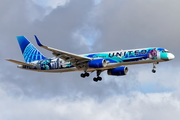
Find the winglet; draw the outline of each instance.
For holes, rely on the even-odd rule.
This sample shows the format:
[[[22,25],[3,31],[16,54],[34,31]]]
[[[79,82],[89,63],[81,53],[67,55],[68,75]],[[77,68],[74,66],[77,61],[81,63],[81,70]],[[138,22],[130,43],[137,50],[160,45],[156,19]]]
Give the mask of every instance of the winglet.
[[[39,46],[43,46],[39,40],[36,35],[34,35],[37,43]]]

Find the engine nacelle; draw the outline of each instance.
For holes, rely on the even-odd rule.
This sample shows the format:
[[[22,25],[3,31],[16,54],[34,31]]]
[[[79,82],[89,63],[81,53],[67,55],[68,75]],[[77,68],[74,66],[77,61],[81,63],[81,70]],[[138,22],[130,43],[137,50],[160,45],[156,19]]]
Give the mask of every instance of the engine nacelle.
[[[107,72],[108,75],[118,76],[122,76],[127,74],[128,72],[128,67],[123,66],[121,67],[117,67],[112,69],[108,69]]]
[[[104,59],[95,59],[93,60],[92,60],[87,63],[88,67],[93,68],[102,68],[107,66],[107,61]]]

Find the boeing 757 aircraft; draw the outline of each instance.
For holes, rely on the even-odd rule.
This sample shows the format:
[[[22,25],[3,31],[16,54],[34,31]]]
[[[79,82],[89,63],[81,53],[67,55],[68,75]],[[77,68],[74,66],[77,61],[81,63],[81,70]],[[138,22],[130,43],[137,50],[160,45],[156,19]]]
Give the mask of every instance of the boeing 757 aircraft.
[[[128,69],[127,65],[132,65],[139,64],[152,63],[153,67],[152,72],[155,73],[156,64],[174,59],[176,57],[166,49],[157,47],[144,48],[138,49],[124,50],[105,52],[87,54],[79,55],[52,48],[44,45],[38,40],[37,36],[35,36],[36,41],[39,46],[43,48],[52,52],[52,54],[56,57],[50,58],[48,58],[43,55],[38,49],[23,36],[17,36],[17,39],[24,58],[25,62],[15,61],[17,60],[8,59],[6,60],[17,64],[18,64],[18,68],[34,71],[43,72],[47,72],[58,73],[76,71],[83,71],[83,72],[80,76],[83,78],[90,76],[89,72],[93,72],[96,71],[98,76],[93,79],[95,82],[103,80],[101,76],[100,78],[101,71],[102,72],[106,70],[108,75],[117,76],[122,76],[127,74],[128,73]]]

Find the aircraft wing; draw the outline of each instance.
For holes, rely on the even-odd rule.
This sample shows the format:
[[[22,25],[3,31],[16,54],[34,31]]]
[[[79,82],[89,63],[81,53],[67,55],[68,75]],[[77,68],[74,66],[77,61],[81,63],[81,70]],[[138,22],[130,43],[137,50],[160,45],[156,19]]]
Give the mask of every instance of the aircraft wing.
[[[6,60],[14,63],[19,65],[23,65],[31,67],[33,67],[33,65],[31,64],[26,63],[14,60],[10,59],[6,59]]]
[[[38,39],[36,35],[35,36],[36,41],[39,46],[52,52],[53,56],[54,54],[55,56],[60,58],[66,61],[74,61],[78,62],[83,61],[89,61],[92,59],[88,57],[85,57],[75,54],[60,50],[46,46],[42,45],[40,41]]]

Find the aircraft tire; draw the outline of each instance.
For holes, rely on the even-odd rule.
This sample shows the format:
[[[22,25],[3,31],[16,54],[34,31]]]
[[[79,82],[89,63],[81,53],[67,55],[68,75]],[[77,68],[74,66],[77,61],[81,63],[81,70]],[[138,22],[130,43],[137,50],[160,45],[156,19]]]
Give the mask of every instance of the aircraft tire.
[[[90,74],[89,73],[85,73],[85,76],[89,77]]]
[[[82,72],[80,76],[83,78],[85,78],[85,74],[83,73]]]
[[[154,69],[153,68],[152,73],[156,73],[156,70]]]
[[[98,79],[95,77],[92,79],[96,82],[98,82]]]
[[[102,77],[97,77],[97,78],[100,82],[102,79]]]

